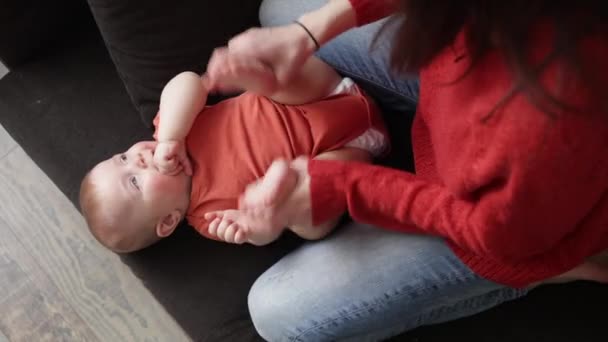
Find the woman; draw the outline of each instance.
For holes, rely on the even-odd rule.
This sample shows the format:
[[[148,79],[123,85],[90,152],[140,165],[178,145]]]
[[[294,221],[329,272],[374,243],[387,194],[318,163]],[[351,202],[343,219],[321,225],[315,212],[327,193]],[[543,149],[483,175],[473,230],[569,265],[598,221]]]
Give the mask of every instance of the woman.
[[[378,340],[413,328],[467,316],[521,296],[538,284],[579,279],[606,281],[606,273],[592,258],[608,248],[608,137],[608,110],[605,93],[608,71],[607,11],[601,1],[567,2],[533,0],[502,2],[405,0],[401,1],[357,0],[307,1],[265,0],[260,14],[265,25],[286,24],[279,27],[247,31],[229,42],[230,53],[247,55],[271,66],[277,82],[287,82],[301,64],[320,45],[319,56],[340,71],[358,80],[386,107],[404,110],[416,105],[418,84],[402,74],[420,72],[420,96],[412,133],[416,167],[416,174],[379,167],[333,161],[294,161],[291,166],[301,181],[289,198],[274,198],[277,212],[286,207],[301,209],[290,212],[292,222],[300,220],[319,222],[346,209],[358,223],[352,223],[324,241],[305,246],[281,260],[258,279],[249,295],[250,313],[260,335],[269,340]],[[348,32],[331,41],[342,32],[380,19],[393,12],[396,17]],[[392,66],[403,76],[392,76],[386,63],[389,53]],[[371,51],[367,49],[380,28],[385,28]],[[287,24],[305,11],[296,24]]]

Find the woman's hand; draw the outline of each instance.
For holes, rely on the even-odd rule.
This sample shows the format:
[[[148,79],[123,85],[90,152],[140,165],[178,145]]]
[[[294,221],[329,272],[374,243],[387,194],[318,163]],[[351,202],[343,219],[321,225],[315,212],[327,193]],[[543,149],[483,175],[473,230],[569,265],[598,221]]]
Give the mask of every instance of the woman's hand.
[[[329,0],[325,5],[318,9],[303,15],[298,20],[306,29],[295,23],[283,26],[259,28],[252,28],[236,36],[230,40],[227,47],[229,56],[243,56],[252,62],[252,67],[259,63],[268,67],[268,75],[264,77],[274,77],[278,88],[285,87],[300,70],[304,64],[317,48],[317,44],[322,45],[329,41],[338,35],[356,26],[356,14],[349,0]]]
[[[308,171],[309,157],[300,157],[290,162],[289,168],[291,176],[297,180],[295,187],[286,199],[277,199],[282,202],[278,202],[281,214],[285,216],[287,221],[287,226],[312,226],[312,202],[310,188],[310,176]]]
[[[308,166],[309,158],[305,157],[300,157],[288,163],[281,159],[274,161],[262,179],[248,186],[245,192],[239,202],[239,209],[246,211],[251,210],[258,212],[258,217],[261,209],[267,208],[272,210],[273,214],[269,215],[267,210],[264,214],[270,216],[275,224],[280,222],[284,226],[304,225],[308,225],[312,222],[311,209],[310,178],[308,171]]]
[[[227,93],[239,91],[249,91],[264,96],[271,96],[278,88],[276,79],[273,71],[266,65],[252,58],[238,54],[230,54],[230,51],[225,47],[215,49],[208,63],[206,72],[202,77],[203,82],[211,92]]]
[[[236,36],[229,41],[227,48],[227,53],[231,56],[241,56],[250,61],[252,66],[262,65],[267,66],[268,75],[266,77],[276,80],[277,87],[284,87],[300,69],[306,60],[312,55],[316,48],[315,43],[302,28],[295,24],[285,26],[264,28],[252,28]]]

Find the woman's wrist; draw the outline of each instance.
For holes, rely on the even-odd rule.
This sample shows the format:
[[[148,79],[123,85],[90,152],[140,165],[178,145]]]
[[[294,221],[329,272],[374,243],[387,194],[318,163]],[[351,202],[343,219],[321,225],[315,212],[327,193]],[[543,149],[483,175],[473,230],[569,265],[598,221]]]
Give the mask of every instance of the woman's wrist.
[[[305,14],[297,20],[306,27],[315,38],[319,45],[323,45],[340,34],[356,26],[356,14],[349,0],[330,0],[327,4],[315,11]],[[315,42],[310,38],[310,48],[314,51],[316,48]]]

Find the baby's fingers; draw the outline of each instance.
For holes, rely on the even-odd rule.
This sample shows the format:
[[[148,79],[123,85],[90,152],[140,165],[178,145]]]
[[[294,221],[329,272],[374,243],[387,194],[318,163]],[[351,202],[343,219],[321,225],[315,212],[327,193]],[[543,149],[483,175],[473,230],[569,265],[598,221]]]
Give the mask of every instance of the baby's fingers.
[[[165,159],[163,160],[159,163],[157,165],[158,168],[161,173],[171,175],[175,175],[179,173],[183,168],[181,164],[174,158],[170,158],[172,159]]]
[[[182,166],[184,173],[188,176],[192,176],[193,172],[191,163],[187,155],[184,155],[180,156],[180,165]]]

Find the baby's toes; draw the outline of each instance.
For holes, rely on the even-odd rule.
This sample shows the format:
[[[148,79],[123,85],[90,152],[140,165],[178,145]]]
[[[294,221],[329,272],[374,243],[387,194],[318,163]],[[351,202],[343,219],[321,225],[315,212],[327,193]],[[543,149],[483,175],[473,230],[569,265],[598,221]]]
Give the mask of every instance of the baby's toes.
[[[239,227],[236,231],[234,239],[236,244],[242,244],[246,242],[247,240],[247,235],[244,229]]]
[[[228,225],[224,233],[224,240],[229,243],[235,243],[236,233],[238,230],[238,224],[233,222]]]
[[[223,221],[219,218],[215,218],[209,225],[208,228],[208,232],[211,236],[216,237],[217,237],[217,231],[219,224]]]
[[[228,228],[232,223],[232,221],[225,219],[219,223],[219,224],[217,228],[217,237],[224,241],[226,241],[226,232]]]

